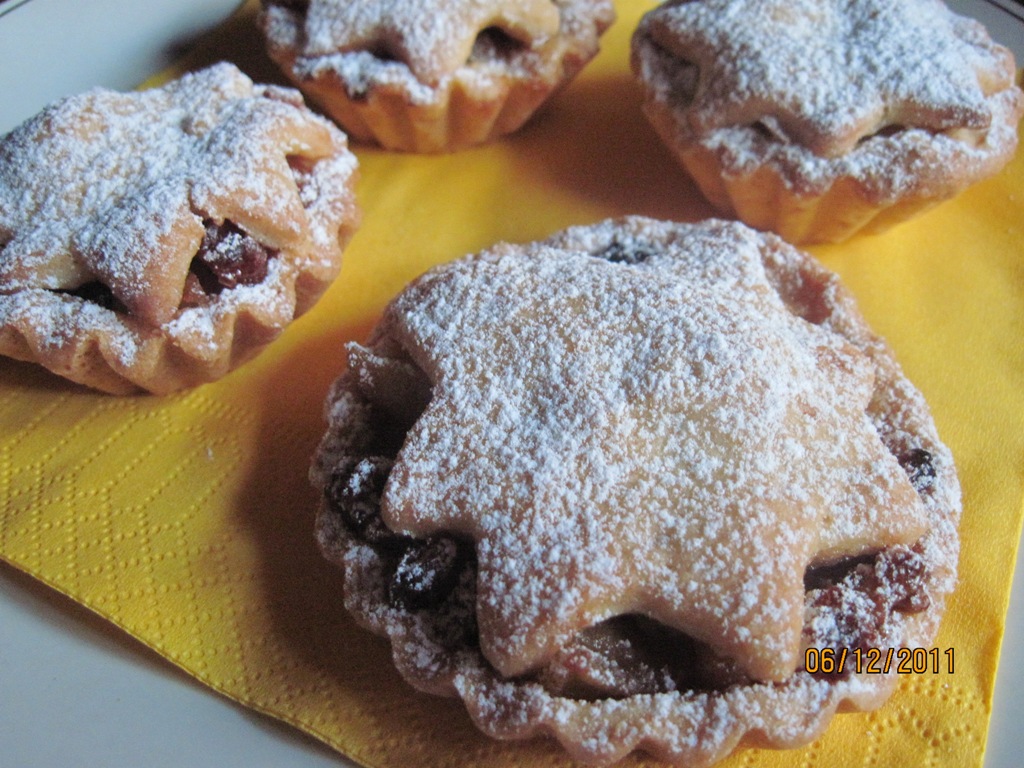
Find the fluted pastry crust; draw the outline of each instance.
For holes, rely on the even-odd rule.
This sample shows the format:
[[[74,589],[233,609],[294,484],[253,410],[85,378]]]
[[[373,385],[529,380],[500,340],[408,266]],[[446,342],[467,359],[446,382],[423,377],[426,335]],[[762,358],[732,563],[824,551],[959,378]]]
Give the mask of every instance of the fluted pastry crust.
[[[307,109],[296,90],[256,85],[232,65],[221,64],[153,90],[125,94],[99,89],[58,101],[2,138],[0,149],[0,354],[38,363],[71,380],[111,393],[146,392],[165,393],[218,378],[262,348],[318,299],[340,269],[341,254],[358,221],[354,198],[356,162],[339,130]]]
[[[321,0],[299,3],[265,0],[261,21],[270,54],[297,86],[316,102],[354,138],[375,142],[389,149],[419,152],[452,151],[479,144],[518,129],[554,92],[571,80],[598,51],[599,37],[615,18],[610,0],[459,0],[434,4],[417,0],[374,0],[358,3]]]
[[[310,474],[323,495],[317,533],[324,553],[345,569],[345,605],[361,623],[390,640],[396,667],[411,684],[428,692],[461,696],[478,727],[497,739],[552,734],[577,759],[605,764],[639,748],[683,765],[707,765],[744,743],[791,748],[821,733],[838,707],[869,709],[882,703],[896,685],[894,675],[811,675],[802,669],[806,647],[928,646],[955,581],[959,489],[950,451],[939,441],[923,398],[905,378],[886,345],[869,330],[837,278],[778,238],[722,221],[692,225],[628,218],[568,230],[538,244],[503,245],[428,272],[393,301],[366,345],[351,345],[348,368],[326,401],[328,428]]]
[[[716,207],[758,228],[776,231],[792,242],[840,241],[859,231],[876,232],[923,211],[1002,169],[1016,151],[1016,127],[1024,111],[1024,95],[1016,84],[1012,52],[992,41],[980,22],[953,14],[940,0],[869,0],[857,3],[726,0],[670,2],[646,14],[633,37],[632,65],[645,90],[644,110],[661,137]]]

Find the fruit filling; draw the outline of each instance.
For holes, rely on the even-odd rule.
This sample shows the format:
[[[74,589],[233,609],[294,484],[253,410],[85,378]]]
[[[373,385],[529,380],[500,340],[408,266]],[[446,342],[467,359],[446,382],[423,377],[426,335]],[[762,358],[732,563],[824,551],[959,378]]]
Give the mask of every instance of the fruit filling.
[[[380,515],[381,496],[393,463],[389,458],[372,456],[345,466],[334,472],[325,491],[327,507],[341,518],[348,530],[354,535],[367,543],[391,549],[401,549],[403,540],[384,525]]]
[[[268,271],[268,260],[277,254],[275,250],[266,247],[228,220],[219,225],[211,220],[204,220],[205,231],[199,251],[192,260],[187,274],[181,303],[182,307],[205,306],[225,289],[259,284],[266,278]],[[97,280],[91,280],[71,289],[60,289],[57,293],[73,296],[117,313],[128,314],[129,310],[107,285]]]
[[[635,265],[646,261],[657,252],[651,245],[640,240],[615,238],[609,244],[592,256],[604,259],[612,263]]]
[[[208,219],[204,223],[205,233],[199,251],[193,259],[186,281],[182,302],[182,306],[198,306],[206,303],[225,289],[230,289],[242,285],[256,285],[266,278],[269,259],[277,253],[265,247],[229,220],[219,224]]]
[[[412,540],[405,548],[395,568],[389,587],[389,597],[392,604],[410,609],[429,608],[441,603],[451,594],[458,582],[463,566],[469,560],[465,545],[455,539],[447,536],[437,536],[424,540]]]
[[[899,457],[899,463],[907,473],[911,483],[920,494],[924,492],[934,484],[936,473],[931,454],[926,450],[919,448],[910,450]]]

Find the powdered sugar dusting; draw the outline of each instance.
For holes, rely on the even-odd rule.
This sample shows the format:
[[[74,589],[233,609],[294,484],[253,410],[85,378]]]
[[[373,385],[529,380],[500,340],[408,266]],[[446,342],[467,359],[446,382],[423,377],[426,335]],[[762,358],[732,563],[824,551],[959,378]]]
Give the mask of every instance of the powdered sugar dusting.
[[[989,73],[1012,79],[1012,59],[1007,63],[1005,50],[973,33],[972,22],[954,15],[938,0],[796,1],[706,0],[668,5],[649,15],[645,29],[657,44],[700,69],[700,79],[690,111],[691,126],[699,133],[769,117],[782,135],[827,157],[847,151],[860,139],[888,125],[915,126],[938,133],[953,128],[983,129],[992,122],[986,99]]]
[[[255,285],[240,285],[222,294],[218,301],[202,306],[182,308],[162,329],[167,335],[178,340],[198,357],[207,360],[215,360],[221,356],[221,344],[227,326],[234,322],[241,308],[260,317],[268,333],[282,330],[294,301],[294,297],[288,295],[288,278],[295,279],[291,268],[279,259],[271,259],[268,263],[268,273],[265,279]]]
[[[0,204],[4,228],[13,232],[0,263],[0,284],[5,293],[28,287],[73,288],[90,278],[100,278],[126,306],[152,321],[167,320],[177,307],[186,272],[202,235],[201,218],[234,220],[254,228],[270,247],[280,247],[289,234],[293,240],[308,217],[297,200],[293,180],[267,167],[281,132],[304,118],[292,105],[254,95],[251,82],[231,67],[218,67],[160,89],[130,95],[96,90],[56,104],[5,137],[0,164]],[[177,293],[155,307],[151,297],[168,286]],[[260,218],[276,223],[284,232],[257,223]]]
[[[666,5],[646,15],[634,36],[634,68],[649,90],[649,99],[674,112],[674,135],[665,139],[682,150],[696,142],[713,152],[729,175],[746,176],[766,164],[777,169],[788,186],[808,194],[821,194],[837,179],[856,178],[870,200],[890,202],[905,195],[942,199],[1002,166],[1016,147],[1016,124],[1024,110],[1024,96],[1014,83],[1015,67],[1011,52],[993,42],[978,22],[952,13],[940,0],[795,2],[736,0],[704,0]]]
[[[434,384],[434,399],[406,440],[383,501],[386,522],[421,537],[440,529],[464,532],[478,540],[481,640],[486,656],[506,675],[535,667],[582,627],[617,613],[642,612],[727,651],[758,678],[784,679],[795,668],[802,614],[804,568],[824,550],[829,558],[861,552],[883,535],[889,540],[914,541],[923,530],[923,511],[905,477],[864,414],[873,381],[858,353],[818,327],[793,317],[768,285],[757,246],[742,231],[719,226],[694,230],[635,267],[580,255],[586,244],[496,250],[428,276],[399,298],[385,316],[380,334],[396,339]],[[638,240],[662,241],[650,224],[632,233]],[[709,273],[696,266],[713,257],[718,261]],[[463,436],[463,424],[476,424],[470,443]],[[833,438],[848,435],[841,450]]]
[[[366,347],[353,347],[349,368],[328,399],[329,428],[311,473],[321,488],[344,462],[382,450],[373,426],[401,411],[386,384],[389,365],[403,382],[417,366],[433,395],[421,416],[406,414],[399,421],[411,426],[385,488],[382,515],[393,529],[422,536],[441,530],[476,541],[476,584],[467,581],[437,609],[411,612],[388,602],[384,557],[361,545],[329,510],[319,517],[319,537],[327,555],[346,564],[346,604],[368,627],[391,638],[396,664],[409,681],[429,692],[458,692],[481,729],[502,739],[552,733],[578,758],[605,763],[640,747],[668,760],[709,762],[729,751],[750,728],[775,746],[794,746],[818,734],[842,700],[860,708],[876,706],[893,687],[891,676],[818,679],[801,671],[795,653],[809,643],[865,641],[916,645],[932,638],[955,572],[958,488],[948,451],[938,441],[921,397],[902,376],[883,343],[869,333],[835,278],[777,238],[718,221],[693,226],[626,218],[569,230],[537,245],[499,247],[428,273],[394,301]],[[734,666],[725,684],[694,690],[666,685],[663,693],[629,693],[591,700],[554,693],[533,673],[593,628],[620,614],[645,614],[709,646]],[[872,556],[875,570],[856,569],[839,585],[805,591],[805,569],[860,554]],[[930,453],[935,479],[918,495],[896,457],[921,446]],[[460,621],[479,636],[469,640],[451,628]],[[912,614],[893,607],[905,599],[914,603]],[[848,621],[860,634],[832,631]]]
[[[222,64],[148,91],[124,94],[98,89],[57,102],[4,137],[0,144],[0,232],[5,233],[0,262],[0,313],[5,328],[15,329],[21,340],[5,343],[3,352],[28,359],[52,357],[56,338],[72,346],[53,367],[71,378],[91,377],[96,366],[108,365],[113,374],[103,374],[101,388],[118,387],[108,376],[123,377],[163,390],[158,380],[167,374],[158,349],[167,339],[220,375],[237,356],[231,350],[234,316],[242,310],[276,333],[294,316],[296,300],[294,284],[301,271],[325,286],[337,271],[341,249],[356,216],[350,189],[357,165],[340,131],[305,107],[297,91],[255,85],[232,65]],[[230,222],[282,261],[264,285],[225,290],[205,308],[181,308],[187,275],[204,237],[206,222]],[[91,304],[70,293],[87,284],[101,285],[118,305],[118,311]],[[218,333],[175,335],[204,312]],[[107,360],[87,363],[89,339]],[[224,359],[213,365],[214,347]]]
[[[608,0],[532,0],[528,3],[467,0],[432,5],[414,0],[378,0],[364,3],[312,0],[306,13],[271,3],[263,13],[263,26],[273,52],[290,63],[291,73],[299,82],[336,76],[352,99],[362,99],[375,87],[402,92],[412,105],[444,104],[455,82],[472,93],[496,98],[506,80],[560,80],[563,55],[570,45],[580,47],[582,59],[589,59],[596,50],[596,37],[613,19],[613,8]],[[515,44],[500,52],[491,49],[486,36],[479,34],[486,29],[499,29]]]
[[[489,26],[497,26],[528,47],[534,47],[559,31],[559,11],[552,0],[449,0],[436,6],[417,0],[375,0],[357,3],[334,0],[314,0],[309,5],[304,26],[306,55],[318,56],[354,50],[371,50],[403,61],[421,81],[432,84],[466,63],[478,33]]]

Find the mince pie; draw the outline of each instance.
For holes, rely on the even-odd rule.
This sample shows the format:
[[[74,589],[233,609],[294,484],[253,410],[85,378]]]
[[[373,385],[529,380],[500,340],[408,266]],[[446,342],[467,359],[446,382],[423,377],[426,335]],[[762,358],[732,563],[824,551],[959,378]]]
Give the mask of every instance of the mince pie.
[[[221,64],[152,90],[124,94],[98,89],[57,102],[0,139],[0,354],[33,361],[68,379],[111,393],[168,392],[216,379],[254,354],[317,300],[339,271],[342,251],[359,220],[354,200],[356,161],[338,128],[306,108],[298,91],[254,84],[232,65]]]
[[[344,568],[344,605],[363,625],[389,639],[398,671],[419,690],[461,697],[477,726],[497,739],[552,735],[577,759],[603,764],[640,749],[673,763],[706,765],[743,743],[774,747],[802,745],[822,732],[837,708],[867,709],[880,705],[895,687],[895,676],[804,669],[806,648],[926,647],[933,639],[956,576],[959,487],[950,451],[940,442],[924,401],[902,373],[886,344],[870,331],[835,276],[776,236],[732,222],[681,224],[628,217],[567,230],[543,242],[520,246],[504,244],[425,273],[391,303],[367,343],[349,346],[347,371],[333,386],[326,405],[328,427],[310,473],[322,496],[317,533],[324,554]]]
[[[354,138],[377,143],[388,149],[421,152],[451,151],[479,144],[518,129],[549,96],[570,80],[597,54],[599,38],[615,17],[611,0],[364,0],[355,3],[344,0],[264,0],[261,21],[270,54],[297,86],[318,104]]]
[[[1014,154],[1024,102],[1011,52],[993,42],[980,22],[953,13],[939,0],[673,0],[647,13],[634,33],[632,64],[645,92],[644,112],[707,198],[718,208],[757,228],[773,230],[792,242],[840,241],[859,231],[876,232],[925,210],[1000,170]]]

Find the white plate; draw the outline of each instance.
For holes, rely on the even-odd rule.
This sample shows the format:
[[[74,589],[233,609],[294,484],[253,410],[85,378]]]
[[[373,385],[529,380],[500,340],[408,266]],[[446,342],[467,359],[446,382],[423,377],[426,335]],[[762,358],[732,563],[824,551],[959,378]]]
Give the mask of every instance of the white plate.
[[[173,62],[187,43],[222,20],[239,4],[241,0],[146,0],[142,3],[119,0],[3,0],[0,4],[0,134],[5,133],[55,99],[99,85],[126,90]]]
[[[14,766],[228,766],[289,766],[311,768],[355,765],[294,730],[244,709],[206,689],[139,644],[80,607],[8,568],[0,565],[0,764]],[[170,63],[185,44],[221,20],[239,3],[233,0],[1,0],[0,9],[0,133],[6,132],[54,99],[98,85],[127,89]],[[1019,767],[1024,745],[1024,668],[1019,658],[1024,642],[1024,563],[1019,563],[998,679],[986,768]],[[951,0],[955,10],[981,18],[996,39],[1014,49],[1019,62],[1024,62],[1024,7],[1011,0]]]

